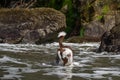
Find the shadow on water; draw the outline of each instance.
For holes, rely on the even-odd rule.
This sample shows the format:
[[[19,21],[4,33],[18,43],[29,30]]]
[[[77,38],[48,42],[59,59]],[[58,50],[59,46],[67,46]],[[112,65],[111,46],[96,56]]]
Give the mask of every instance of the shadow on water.
[[[120,54],[110,53],[105,52],[99,53],[93,52],[99,47],[99,43],[83,43],[79,44],[75,43],[65,43],[63,44],[71,46],[74,52],[74,63],[73,61],[74,66],[72,67],[68,67],[58,66],[54,65],[54,61],[56,54],[58,46],[58,43],[53,43],[49,44],[42,45],[28,44],[0,44],[0,80],[42,80],[119,80],[120,78]]]

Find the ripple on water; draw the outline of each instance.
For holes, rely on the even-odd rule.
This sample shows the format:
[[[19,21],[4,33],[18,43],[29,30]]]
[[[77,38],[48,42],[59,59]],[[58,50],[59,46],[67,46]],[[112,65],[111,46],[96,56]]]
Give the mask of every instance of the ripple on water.
[[[65,45],[70,46],[71,46],[74,52],[74,58],[73,67],[69,67],[57,66],[50,63],[53,62],[54,59],[50,58],[51,57],[55,58],[56,52],[58,47],[58,43],[56,42],[54,42],[54,43],[38,45],[32,44],[0,44],[0,51],[6,52],[7,50],[7,53],[3,54],[0,53],[0,65],[1,63],[0,69],[3,73],[2,74],[2,78],[0,75],[0,79],[14,79],[21,80],[25,77],[31,77],[29,78],[36,77],[41,77],[41,79],[52,76],[57,77],[58,80],[62,78],[64,79],[62,80],[69,80],[71,77],[71,80],[75,77],[77,78],[76,80],[84,79],[87,80],[93,80],[91,79],[98,80],[115,80],[114,76],[115,77],[120,78],[120,56],[119,54],[109,53],[105,52],[99,53],[97,53],[93,50],[96,49],[99,47],[99,43],[79,43],[81,44],[75,43],[64,43]],[[28,58],[27,56],[25,59],[20,57],[10,57],[9,54],[9,52],[14,52],[10,54],[11,55],[17,55],[13,53],[21,54],[25,54],[31,57]],[[32,74],[32,76],[27,76],[22,74]],[[35,73],[38,75],[39,73],[39,76],[36,76]],[[20,56],[24,57],[24,55],[20,55]],[[19,66],[21,65],[26,65],[24,66]],[[26,53],[30,53],[31,54],[26,54]],[[45,77],[42,76],[45,75]],[[48,79],[47,79],[45,80],[50,80]],[[56,80],[55,78],[54,80]],[[36,60],[37,59],[39,60]]]

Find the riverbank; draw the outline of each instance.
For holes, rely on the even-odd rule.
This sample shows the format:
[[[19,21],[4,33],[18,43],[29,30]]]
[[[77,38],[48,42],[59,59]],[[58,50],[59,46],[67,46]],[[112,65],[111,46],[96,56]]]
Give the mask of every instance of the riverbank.
[[[82,37],[78,36],[75,36],[71,37],[65,40],[65,42],[73,43],[77,43],[90,42],[100,42],[100,38],[90,37]]]

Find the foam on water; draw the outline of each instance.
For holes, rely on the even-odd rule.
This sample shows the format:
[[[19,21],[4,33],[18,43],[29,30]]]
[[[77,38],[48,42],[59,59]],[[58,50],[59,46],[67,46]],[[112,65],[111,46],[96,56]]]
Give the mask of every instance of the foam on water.
[[[72,79],[73,75],[75,77],[81,77],[87,80],[96,79],[101,79],[105,80],[109,78],[110,77],[116,77],[116,76],[120,78],[120,61],[119,63],[120,58],[120,54],[109,53],[105,52],[99,53],[94,52],[93,49],[97,49],[99,47],[99,43],[64,43],[65,45],[70,46],[71,46],[74,52],[74,60],[73,65],[72,67],[68,67],[58,66],[50,64],[51,59],[47,59],[50,61],[45,60],[43,60],[47,62],[40,62],[42,63],[34,62],[35,61],[31,62],[27,61],[25,62],[15,58],[10,57],[6,55],[2,55],[2,57],[0,57],[0,64],[8,63],[9,62],[17,64],[22,64],[27,66],[25,67],[15,67],[11,65],[12,66],[0,66],[0,69],[5,70],[5,72],[7,72],[10,74],[6,74],[2,77],[0,77],[0,79],[8,79],[8,78],[12,79],[15,77],[19,79],[17,80],[21,80],[21,77],[25,77],[20,75],[24,73],[34,73],[42,71],[43,72],[41,76],[44,75],[56,75],[60,77],[65,78],[63,80],[70,78]],[[47,57],[51,56],[52,55],[56,55],[56,52],[58,47],[58,43],[56,42],[54,42],[54,43],[38,45],[32,44],[0,44],[0,51],[3,51],[19,53],[26,53],[31,52],[32,54],[37,53],[37,54],[46,53],[48,56]],[[113,80],[112,78],[109,80]],[[40,55],[42,56],[44,54]],[[52,54],[49,54],[50,53]]]
[[[25,73],[34,73],[39,71],[39,69],[32,69],[32,65],[24,62],[17,61],[16,59],[5,56],[4,57],[0,59],[0,63],[6,63],[6,64],[10,62],[12,63],[19,64],[23,64],[27,66],[25,67],[16,67],[12,66],[14,67],[10,66],[2,66],[1,64],[0,69],[4,70],[5,73],[9,73],[7,74],[6,74],[2,77],[0,77],[0,79],[5,80],[10,80],[8,79],[15,80],[13,79],[21,80],[21,77],[24,77],[20,74]]]
[[[4,57],[0,58],[0,63],[5,63],[10,62],[18,64],[24,64],[28,66],[31,66],[28,64],[23,62],[17,61],[17,59],[6,56],[2,56]]]
[[[87,67],[92,67],[91,63],[92,65],[96,60],[98,58],[102,58],[100,59],[105,58],[114,58],[114,60],[116,59],[120,59],[120,55],[118,54],[104,52],[102,53],[96,53],[92,51],[89,50],[92,48],[98,48],[99,46],[99,44],[97,43],[85,43],[79,44],[75,43],[77,44],[69,43],[65,43],[63,44],[68,45],[74,47],[78,46],[77,47],[77,49],[81,50],[79,51],[81,52],[73,57],[78,61],[80,62],[76,62],[72,63],[74,64],[74,67],[84,68]],[[103,75],[107,75],[112,74],[109,76],[120,76],[120,69],[117,65],[116,68],[112,69],[114,68],[104,68],[100,67],[99,69],[94,69],[96,68],[89,70],[93,72],[91,73],[71,73],[70,71],[70,75],[73,76],[81,77],[89,79],[90,78],[101,79],[108,78]],[[43,75],[57,75],[55,74],[60,75],[68,75],[68,73],[64,72],[60,72],[61,71],[63,70],[58,70],[59,72],[55,72],[56,71],[50,72],[49,72]],[[57,43],[53,44],[56,46],[59,44]],[[83,57],[77,57],[79,56],[85,56]],[[101,69],[103,70],[100,70]]]
[[[18,52],[22,52],[31,50],[35,50],[39,51],[41,47],[43,49],[50,48],[54,48],[58,46],[58,44],[59,43],[55,42],[53,43],[42,45],[28,44],[6,44],[8,43],[4,44],[0,44],[0,51],[5,51]],[[96,43],[84,43],[80,44],[76,43],[62,43],[68,46],[69,46],[73,47],[71,46],[76,47],[88,46],[91,47],[96,46],[97,47],[100,45]],[[81,48],[81,49],[85,50],[82,48]]]
[[[98,79],[105,78],[103,75],[94,73],[74,73],[72,72],[72,68],[56,68],[55,70],[48,73],[43,74],[46,75],[57,75],[62,77],[60,78],[66,78],[64,77],[68,78],[72,78],[72,76],[81,77],[82,77],[86,79],[93,78]]]

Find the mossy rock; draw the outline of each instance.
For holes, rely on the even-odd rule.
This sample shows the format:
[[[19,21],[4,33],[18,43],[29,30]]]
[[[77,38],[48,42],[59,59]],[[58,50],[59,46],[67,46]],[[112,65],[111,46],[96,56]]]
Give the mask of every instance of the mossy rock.
[[[46,41],[53,40],[57,37],[55,36],[57,32],[58,32],[66,27],[66,19],[64,14],[59,11],[56,10],[52,8],[33,8],[29,9],[21,8],[23,9],[16,8],[14,9],[0,9],[0,39],[2,39],[1,42],[14,43],[22,43],[20,42],[29,43],[41,43]],[[35,35],[31,34],[31,33],[35,32]],[[13,33],[16,33],[16,31],[19,33],[15,34]],[[9,34],[14,34],[14,36],[12,35]],[[35,36],[36,34],[37,36],[37,37]],[[38,39],[33,39],[36,38]],[[6,31],[7,29],[7,33]],[[3,35],[4,33],[4,37]],[[14,37],[15,36],[17,37]]]

